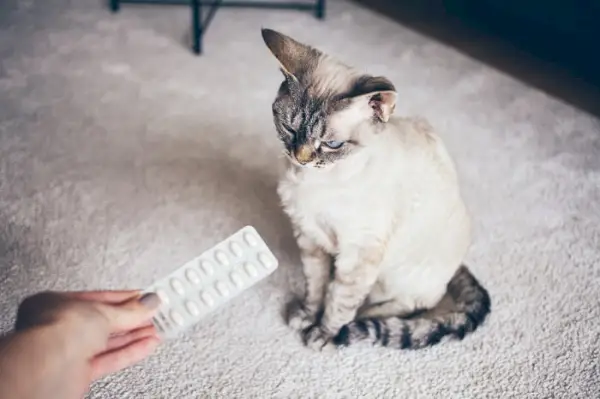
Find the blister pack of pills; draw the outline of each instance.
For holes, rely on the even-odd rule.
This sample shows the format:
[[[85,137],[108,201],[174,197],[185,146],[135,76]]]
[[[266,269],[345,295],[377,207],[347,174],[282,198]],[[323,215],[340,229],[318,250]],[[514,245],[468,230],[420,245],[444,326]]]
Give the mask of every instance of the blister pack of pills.
[[[165,338],[173,338],[193,325],[209,313],[265,278],[276,270],[278,262],[256,230],[252,226],[247,226],[162,279],[156,282],[143,292],[154,292],[159,296],[162,302],[160,310],[152,320],[159,334]]]

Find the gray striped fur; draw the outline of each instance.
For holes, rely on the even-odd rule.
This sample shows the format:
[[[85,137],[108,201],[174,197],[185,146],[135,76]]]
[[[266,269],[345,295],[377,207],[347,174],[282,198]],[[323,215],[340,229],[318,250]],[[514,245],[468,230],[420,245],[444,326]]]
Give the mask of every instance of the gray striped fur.
[[[399,349],[417,349],[438,344],[443,338],[452,338],[463,339],[467,334],[476,330],[484,321],[491,310],[491,301],[488,293],[463,264],[458,270],[448,285],[448,291],[437,306],[432,309],[403,316],[360,319],[352,322],[343,327],[334,339],[334,343],[339,346],[347,346],[362,341],[366,341],[376,345]]]

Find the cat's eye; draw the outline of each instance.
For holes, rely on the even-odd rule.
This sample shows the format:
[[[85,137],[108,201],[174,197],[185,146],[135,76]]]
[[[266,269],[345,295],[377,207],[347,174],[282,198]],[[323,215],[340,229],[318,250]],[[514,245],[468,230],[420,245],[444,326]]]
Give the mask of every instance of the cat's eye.
[[[346,142],[340,141],[327,141],[323,143],[328,147],[332,149],[338,149],[342,147],[345,143]]]

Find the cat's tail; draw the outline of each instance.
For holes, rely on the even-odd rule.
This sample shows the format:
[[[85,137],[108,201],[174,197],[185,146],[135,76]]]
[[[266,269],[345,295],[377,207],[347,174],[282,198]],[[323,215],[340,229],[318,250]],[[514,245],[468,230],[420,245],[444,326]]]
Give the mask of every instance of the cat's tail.
[[[446,293],[436,307],[405,317],[391,317],[359,319],[344,326],[334,340],[337,345],[346,346],[361,341],[367,341],[383,346],[401,349],[417,349],[437,344],[445,337],[463,339],[465,335],[472,332],[484,322],[491,309],[491,301],[488,293],[463,264],[457,271],[448,284]]]

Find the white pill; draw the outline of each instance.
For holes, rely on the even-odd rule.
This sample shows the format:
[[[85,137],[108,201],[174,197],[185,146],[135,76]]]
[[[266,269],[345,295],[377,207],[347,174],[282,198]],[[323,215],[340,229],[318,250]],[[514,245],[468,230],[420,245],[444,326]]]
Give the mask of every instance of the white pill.
[[[235,257],[241,257],[243,253],[243,251],[240,245],[236,242],[232,242],[229,247],[230,247],[231,254],[232,253],[233,253]]]
[[[247,233],[244,234],[244,240],[245,240],[247,244],[253,247],[257,245],[258,243],[256,239],[253,234],[247,232]]]
[[[249,263],[244,264],[244,268],[247,274],[252,277],[256,277],[257,275],[257,271],[253,264]]]
[[[226,296],[229,294],[229,290],[227,286],[222,282],[218,282],[215,284],[215,288],[220,295],[222,296]]]
[[[273,262],[269,256],[264,253],[260,253],[258,256],[258,259],[261,264],[266,268],[268,269],[272,267],[273,266]]]
[[[178,294],[183,296],[185,293],[185,289],[182,283],[178,280],[174,278],[171,281],[171,286],[174,291]]]
[[[214,270],[213,267],[210,262],[206,261],[201,261],[200,264],[200,266],[202,270],[205,274],[209,276],[213,274]]]
[[[217,262],[223,265],[227,265],[229,264],[229,260],[227,256],[224,252],[220,251],[217,251],[215,255],[215,260],[216,258]]]
[[[169,298],[169,297],[166,292],[161,289],[162,290],[157,290],[156,293],[159,297],[161,299],[161,303],[165,305],[168,305],[170,301]]]
[[[197,305],[192,301],[188,301],[187,300],[186,307],[188,311],[191,315],[196,316],[199,314],[199,309]]]
[[[238,288],[242,286],[243,285],[243,281],[238,273],[234,272],[233,271],[230,275],[230,278],[234,286],[238,287]]]
[[[210,307],[211,306],[214,304],[214,300],[211,295],[205,292],[203,292],[200,297],[201,297],[201,299],[206,305]]]
[[[185,274],[188,281],[189,281],[194,284],[198,285],[201,281],[199,275],[192,269],[188,269]]]
[[[173,310],[170,313],[171,318],[174,323],[179,326],[181,326],[184,324],[184,320],[183,318],[177,311]]]

